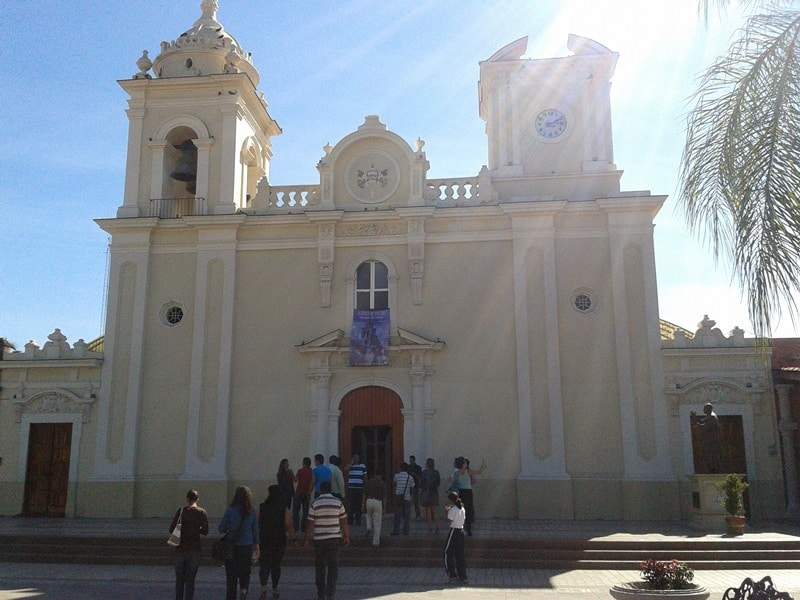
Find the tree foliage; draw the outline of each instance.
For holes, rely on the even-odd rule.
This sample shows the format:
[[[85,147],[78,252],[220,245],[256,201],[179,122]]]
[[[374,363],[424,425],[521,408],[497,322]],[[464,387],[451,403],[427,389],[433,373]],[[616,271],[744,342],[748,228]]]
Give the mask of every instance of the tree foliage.
[[[784,305],[794,321],[797,314],[797,295],[800,288],[800,12],[793,3],[748,2],[753,11],[726,54],[710,66],[701,78],[688,121],[687,136],[682,159],[680,195],[688,223],[711,247],[716,259],[722,254],[731,259],[734,272],[747,299],[749,314],[757,336],[768,336]],[[725,5],[724,0],[702,0],[701,9],[707,15],[711,5]]]

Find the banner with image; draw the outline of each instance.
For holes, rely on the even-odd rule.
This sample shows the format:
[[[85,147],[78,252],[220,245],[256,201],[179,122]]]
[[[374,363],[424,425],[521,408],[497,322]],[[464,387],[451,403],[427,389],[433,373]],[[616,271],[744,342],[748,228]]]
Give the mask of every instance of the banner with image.
[[[354,310],[352,327],[350,337],[350,366],[383,366],[388,364],[388,351],[390,339],[390,327],[389,310]]]

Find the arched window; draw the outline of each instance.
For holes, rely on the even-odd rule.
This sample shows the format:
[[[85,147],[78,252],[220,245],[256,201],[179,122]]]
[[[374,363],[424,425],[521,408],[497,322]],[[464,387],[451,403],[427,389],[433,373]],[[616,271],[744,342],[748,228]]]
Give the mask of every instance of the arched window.
[[[356,272],[355,305],[357,310],[384,310],[389,308],[389,280],[388,269],[384,263],[374,260],[364,261],[359,265]]]
[[[165,149],[163,187],[162,197],[180,199],[193,198],[196,192],[197,168],[198,159],[197,154],[197,149],[193,142],[198,136],[193,130],[185,126],[180,126],[171,130],[166,137],[167,145]]]

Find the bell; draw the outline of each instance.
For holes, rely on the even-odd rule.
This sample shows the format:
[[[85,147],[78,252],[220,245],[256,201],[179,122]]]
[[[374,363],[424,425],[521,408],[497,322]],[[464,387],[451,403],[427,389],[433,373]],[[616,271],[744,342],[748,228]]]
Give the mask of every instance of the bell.
[[[180,181],[187,182],[187,191],[194,193],[195,189],[196,179],[197,149],[191,141],[188,140],[178,145],[174,145],[174,149],[181,151],[174,170],[170,175],[171,178]]]

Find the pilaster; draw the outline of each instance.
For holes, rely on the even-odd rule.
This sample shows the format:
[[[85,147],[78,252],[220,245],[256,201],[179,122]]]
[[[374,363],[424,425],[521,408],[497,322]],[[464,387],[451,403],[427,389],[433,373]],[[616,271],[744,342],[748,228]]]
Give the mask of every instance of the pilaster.
[[[163,189],[164,171],[164,162],[166,142],[150,142],[148,145],[151,152],[151,176],[150,199],[161,199],[164,195]]]
[[[556,275],[554,214],[563,208],[565,202],[549,202],[534,206],[506,206],[502,209],[511,216],[513,243],[514,306],[517,365],[517,386],[521,467],[520,478],[568,479],[565,453],[559,348],[558,299]],[[533,247],[541,257],[543,281],[534,283],[544,288],[544,314],[530,315],[530,303],[527,259],[529,252]],[[532,319],[543,319],[546,338],[541,348],[531,348],[529,341],[529,326]],[[534,362],[543,363],[547,381],[536,386],[547,393],[535,391],[532,379],[532,366]],[[537,452],[536,431],[549,433],[549,449],[545,452]],[[547,403],[546,410],[536,410],[536,403]],[[548,417],[535,417],[538,413]]]
[[[235,104],[221,106],[222,118],[222,144],[220,156],[220,186],[213,213],[218,214],[233,214],[236,210],[235,200],[238,196],[236,192],[238,188],[237,169],[239,154],[237,146],[237,126],[241,111],[240,107]]]
[[[142,353],[148,282],[150,233],[150,227],[139,227],[114,232],[110,249],[111,257],[109,282],[110,290],[104,345],[104,359],[98,408],[94,469],[91,478],[95,480],[134,480],[135,474],[141,395]],[[116,419],[123,415],[121,427],[121,449],[116,460],[110,454],[112,399],[112,386],[124,385],[123,405],[117,412]],[[135,274],[130,315],[120,314],[120,278],[122,267],[130,264]],[[114,367],[120,356],[127,357],[127,365],[122,365],[126,374],[124,382],[113,382]],[[131,334],[125,339],[118,339],[120,319],[130,318],[129,330]],[[120,346],[128,344],[127,352],[120,352]]]
[[[130,107],[127,111],[129,122],[125,185],[123,205],[118,208],[116,217],[120,218],[139,217],[138,203],[139,197],[139,189],[141,174],[141,160],[143,128],[143,120],[146,111],[142,108],[134,108],[133,101],[129,101]]]
[[[192,139],[193,144],[197,147],[197,165],[196,188],[195,197],[205,199],[207,207],[209,192],[210,151],[214,140],[212,138]]]
[[[624,477],[628,480],[672,480],[674,476],[669,454],[667,411],[663,393],[663,374],[654,258],[652,244],[652,219],[663,201],[663,197],[651,197],[641,204],[635,199],[601,199],[596,202],[607,212],[608,222],[616,359],[623,441]],[[628,275],[641,279],[644,306],[628,306],[629,289],[637,285],[636,280],[628,281]],[[626,273],[625,253],[629,248],[641,257],[641,271]],[[639,340],[629,326],[640,313],[645,323],[637,323],[641,326]],[[642,429],[647,412],[652,415],[652,425],[647,429]],[[634,369],[647,369],[646,388],[642,386],[643,376]],[[649,455],[648,448],[652,445],[653,453]]]
[[[237,225],[200,228],[198,232],[191,372],[190,395],[188,413],[185,468],[182,478],[193,480],[221,480],[227,478],[227,456],[229,428],[231,360],[233,341],[233,318],[236,266],[236,245]],[[213,410],[205,418],[213,418],[213,451],[205,461],[200,454],[201,407],[204,397],[209,394],[215,399]],[[218,313],[210,314],[208,308],[209,293],[218,291],[210,289],[208,279],[209,267],[213,261],[219,261],[222,271],[221,300]],[[220,335],[217,356],[208,356],[206,327],[213,324],[208,321],[218,317]],[[203,389],[208,381],[212,382],[213,390]],[[204,373],[208,368],[215,369],[216,373]]]

